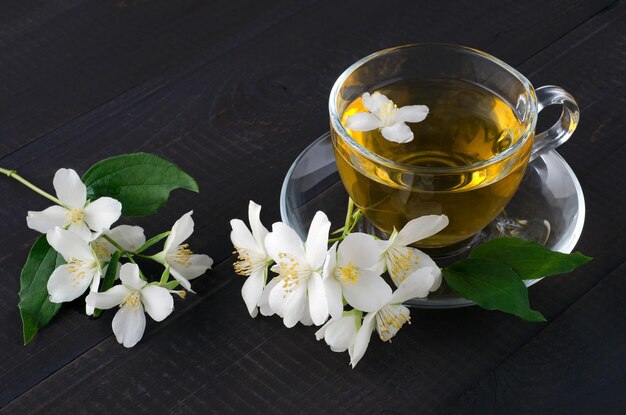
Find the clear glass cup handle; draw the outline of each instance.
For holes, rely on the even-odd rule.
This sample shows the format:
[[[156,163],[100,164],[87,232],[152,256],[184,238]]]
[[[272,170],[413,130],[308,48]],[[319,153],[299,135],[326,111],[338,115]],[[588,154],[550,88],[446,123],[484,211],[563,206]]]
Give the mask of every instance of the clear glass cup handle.
[[[559,104],[563,106],[563,111],[558,121],[546,131],[536,134],[534,141],[530,159],[531,161],[543,154],[558,147],[570,138],[577,126],[580,116],[579,108],[577,103],[573,96],[563,89],[557,86],[552,85],[548,85],[535,89],[538,106],[538,112],[547,106]]]

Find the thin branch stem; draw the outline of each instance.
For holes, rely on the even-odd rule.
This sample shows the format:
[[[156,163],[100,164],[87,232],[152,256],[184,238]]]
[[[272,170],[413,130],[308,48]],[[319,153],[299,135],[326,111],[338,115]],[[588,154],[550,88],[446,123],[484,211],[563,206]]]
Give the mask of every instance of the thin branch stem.
[[[15,170],[11,170],[0,168],[0,173],[4,174],[8,177],[16,180],[35,192],[57,204],[68,209],[68,207],[57,198],[46,192],[40,188],[31,183],[19,175],[17,173]]]
[[[358,222],[362,215],[362,211],[358,210],[354,211],[355,205],[353,201],[350,197],[349,199],[344,227],[337,230],[331,234],[338,234],[341,230],[341,235],[337,237],[329,239],[328,243],[333,243],[345,239],[348,234],[350,234]]]
[[[113,239],[108,235],[104,234],[100,235],[109,242],[117,249],[128,258],[129,261],[134,264],[137,265],[137,264],[133,257],[133,253],[129,252],[122,247]],[[139,273],[140,277],[144,280],[147,281],[147,279],[140,269],[139,268]]]
[[[348,200],[348,204],[346,216],[344,224],[344,234],[346,229],[349,229],[349,226],[351,221],[354,208],[354,203],[353,201],[349,196]]]
[[[128,256],[129,252],[128,252],[122,247],[113,239],[108,235],[104,234],[100,235],[109,242],[122,253]]]

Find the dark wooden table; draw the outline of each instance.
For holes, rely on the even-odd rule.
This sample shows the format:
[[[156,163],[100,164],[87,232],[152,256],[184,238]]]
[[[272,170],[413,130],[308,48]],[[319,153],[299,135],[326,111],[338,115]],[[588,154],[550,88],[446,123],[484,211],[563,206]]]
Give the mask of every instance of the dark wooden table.
[[[4,413],[300,413],[436,413],[517,414],[626,413],[626,288],[625,209],[626,3],[612,0],[368,2],[359,1],[147,0],[6,0],[0,4],[0,166],[14,169],[51,191],[51,177],[59,167],[72,167],[81,172],[103,157],[127,152],[150,151],[178,163],[200,182],[201,194],[178,191],[158,215],[135,221],[153,235],[193,207],[197,231],[192,241],[197,251],[209,253],[216,261],[214,270],[193,284],[198,294],[176,304],[176,312],[162,324],[149,324],[143,340],[133,349],[123,349],[111,334],[111,312],[94,322],[81,313],[82,306],[68,306],[25,348],[21,343],[21,325],[18,310],[19,271],[37,234],[26,228],[25,211],[44,208],[48,204],[8,179],[0,179],[0,404]],[[420,41],[452,42],[472,46],[495,55],[518,68],[536,85],[559,84],[578,98],[582,113],[581,122],[572,140],[559,149],[579,177],[586,196],[587,220],[578,249],[596,259],[567,278],[550,278],[531,288],[531,304],[549,318],[546,324],[530,324],[504,314],[473,308],[443,311],[413,310],[413,327],[402,331],[391,345],[375,340],[355,371],[347,365],[347,354],[335,354],[314,338],[315,328],[285,329],[278,318],[249,318],[239,293],[243,281],[233,275],[228,218],[245,216],[249,198],[264,205],[264,222],[278,221],[279,189],[287,169],[299,152],[328,128],[327,95],[338,74],[356,59],[381,48]]]

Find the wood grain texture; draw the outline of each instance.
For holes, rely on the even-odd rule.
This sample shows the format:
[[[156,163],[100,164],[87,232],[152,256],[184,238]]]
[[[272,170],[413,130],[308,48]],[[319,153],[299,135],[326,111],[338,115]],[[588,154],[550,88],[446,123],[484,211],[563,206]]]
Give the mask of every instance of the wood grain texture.
[[[620,190],[626,182],[623,160],[626,155],[626,145],[618,139],[626,125],[623,116],[626,103],[626,82],[616,74],[626,72],[626,34],[620,26],[626,16],[626,5],[621,4],[609,14],[596,19],[581,30],[565,37],[551,48],[558,51],[550,77],[539,69],[534,77],[549,83],[558,77],[569,80],[569,88],[574,95],[581,98],[582,124],[574,139],[560,150],[575,168],[585,191],[588,210],[586,229],[579,246],[595,258],[596,267],[602,263],[605,276],[537,336],[491,371],[474,387],[467,391],[458,403],[459,412],[471,414],[493,413],[520,414],[553,413],[584,414],[590,413],[621,414],[626,410],[626,399],[623,392],[626,387],[626,367],[623,355],[626,311],[622,305],[626,293],[625,272],[626,222],[612,214],[625,208],[624,192]],[[541,60],[533,59],[527,64],[541,68]]]
[[[311,4],[312,0],[293,2],[282,0],[263,1],[263,8],[254,7],[257,2],[250,0],[105,0],[96,2],[73,0],[53,0],[44,2],[4,2],[0,7],[0,96],[0,156],[8,154],[74,118],[104,103],[140,83],[151,79],[160,83],[168,82],[167,69],[186,59],[201,59],[205,62],[252,38],[273,25]]]
[[[244,216],[248,198],[263,204],[266,223],[278,219],[278,193],[283,176],[297,153],[327,128],[326,98],[331,85],[342,69],[361,56],[383,47],[416,41],[445,41],[468,44],[492,53],[521,68],[538,85],[549,80],[570,89],[586,109],[585,102],[598,102],[597,111],[576,135],[563,151],[583,181],[588,200],[588,226],[579,248],[597,259],[594,263],[565,280],[551,279],[531,289],[531,302],[550,319],[555,318],[624,260],[622,245],[624,234],[605,213],[608,205],[623,204],[623,197],[598,183],[608,174],[620,177],[618,162],[600,171],[601,156],[625,157],[621,140],[578,139],[598,135],[590,129],[610,107],[612,88],[592,89],[581,74],[603,69],[591,60],[569,60],[578,77],[562,72],[559,53],[571,59],[579,55],[578,46],[549,46],[570,31],[597,30],[597,21],[585,22],[605,8],[610,2],[489,2],[460,6],[452,2],[420,4],[389,2],[387,15],[361,2],[340,3],[325,0],[219,56],[204,53],[142,83],[85,114],[66,123],[2,159],[3,166],[15,168],[45,187],[57,168],[71,166],[83,171],[100,158],[128,151],[152,151],[182,165],[201,185],[201,195],[175,191],[172,201],[156,216],[138,222],[153,234],[191,208],[195,210],[197,236],[192,241],[193,250],[209,253],[218,261],[229,257],[227,218]],[[145,339],[131,352],[120,347],[110,335],[110,314],[96,323],[87,320],[77,307],[68,309],[27,348],[21,347],[17,299],[17,278],[0,279],[0,341],[5,359],[0,362],[0,391],[6,412],[43,412],[51,408],[97,412],[132,409],[139,412],[268,412],[380,412],[384,411],[436,413],[449,406],[456,408],[456,397],[522,347],[545,326],[525,323],[504,315],[476,309],[413,312],[414,324],[391,345],[373,341],[367,356],[353,372],[348,367],[346,354],[332,354],[324,344],[315,341],[312,328],[285,329],[279,319],[249,319],[239,296],[240,284],[227,261],[194,285],[199,295],[177,305],[177,312],[163,324],[149,326]],[[26,210],[46,207],[13,183],[1,181],[0,193],[13,196],[13,203],[0,206],[0,216],[20,219],[0,224],[0,272],[16,276],[33,238],[21,220]],[[525,27],[523,35],[499,23],[508,16],[515,16],[516,27]],[[362,23],[346,32],[346,15]],[[72,400],[71,396],[90,396],[89,400]]]

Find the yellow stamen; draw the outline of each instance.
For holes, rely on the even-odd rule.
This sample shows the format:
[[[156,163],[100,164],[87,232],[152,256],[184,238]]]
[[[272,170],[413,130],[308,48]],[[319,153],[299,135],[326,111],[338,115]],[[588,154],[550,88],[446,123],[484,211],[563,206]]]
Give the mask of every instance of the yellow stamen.
[[[98,259],[103,260],[107,260],[109,259],[111,255],[109,251],[109,243],[106,241],[99,241],[91,244],[91,246]]]
[[[299,284],[301,280],[308,277],[309,273],[307,268],[299,263],[294,257],[281,251],[278,255],[279,260],[277,264],[278,268],[278,277],[283,279],[282,280],[283,289],[288,293],[292,292],[295,287]]]
[[[82,279],[88,276],[87,272],[97,267],[97,265],[95,262],[90,264],[86,263],[79,259],[72,256],[65,265],[65,266],[68,271],[72,276],[72,279],[71,277],[73,288],[79,285]],[[89,275],[93,275],[90,272]]]
[[[392,248],[387,252],[388,260],[388,266],[390,275],[395,279],[399,279],[401,281],[405,280],[412,270],[413,270],[419,265],[419,257],[417,256],[412,248],[405,247],[401,248]]]
[[[83,209],[81,208],[75,208],[67,211],[66,214],[65,226],[71,225],[72,223],[78,225],[83,223],[84,221],[85,213]]]
[[[377,330],[382,341],[390,341],[396,334],[401,327],[406,323],[411,324],[410,319],[410,315],[406,308],[402,306],[398,306],[397,310],[393,310],[391,306],[387,305],[377,312],[376,317],[376,322]]]
[[[347,265],[338,267],[337,273],[338,273],[340,280],[344,283],[351,284],[355,284],[362,273],[358,268],[349,261]]]
[[[128,305],[130,309],[134,312],[137,312],[140,308],[141,303],[140,300],[140,293],[137,291],[131,291],[130,293],[125,296],[121,304],[120,303],[120,307],[127,305]]]
[[[389,100],[385,105],[380,108],[378,115],[382,122],[382,127],[387,127],[392,125],[394,116],[397,109],[397,105],[393,101]]]
[[[187,269],[191,264],[191,260],[190,258],[193,253],[188,247],[188,244],[178,245],[174,254],[174,261],[182,265]]]
[[[266,265],[266,261],[265,257],[249,250],[244,248],[239,247],[235,247],[236,251],[232,253],[238,255],[238,260],[233,265],[235,272],[240,275],[244,276],[248,276],[261,267],[263,267]]]

